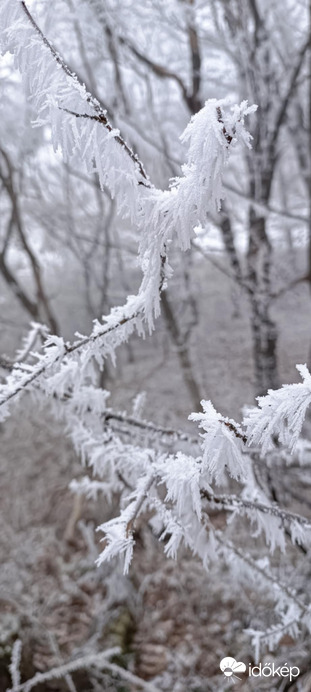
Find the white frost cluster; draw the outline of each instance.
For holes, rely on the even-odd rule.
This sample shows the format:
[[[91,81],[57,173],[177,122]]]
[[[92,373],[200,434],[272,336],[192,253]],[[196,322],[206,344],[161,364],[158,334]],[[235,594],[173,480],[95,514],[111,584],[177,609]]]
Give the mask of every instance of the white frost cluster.
[[[249,442],[260,446],[264,454],[275,446],[276,438],[283,445],[293,451],[300,435],[307,410],[311,402],[311,376],[306,364],[296,366],[303,380],[302,383],[286,385],[277,390],[269,390],[266,396],[258,398],[258,408],[251,409],[244,421]]]
[[[203,448],[203,465],[207,470],[211,480],[219,484],[224,482],[227,472],[234,479],[240,482],[246,481],[248,470],[248,461],[246,457],[242,452],[242,444],[241,439],[243,436],[240,426],[235,422],[221,416],[215,409],[211,401],[201,401],[203,409],[203,413],[192,413],[188,419],[199,422],[199,427],[205,431],[201,436],[203,439],[202,450]]]

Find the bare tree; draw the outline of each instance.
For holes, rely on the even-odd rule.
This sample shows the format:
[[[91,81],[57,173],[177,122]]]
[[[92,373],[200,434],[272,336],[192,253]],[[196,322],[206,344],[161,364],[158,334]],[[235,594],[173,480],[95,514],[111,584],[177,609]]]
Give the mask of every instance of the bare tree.
[[[6,149],[0,148],[0,181],[2,185],[2,193],[9,207],[0,256],[0,272],[8,287],[12,290],[22,306],[34,320],[44,320],[55,334],[59,331],[56,317],[53,312],[45,286],[39,259],[36,255],[27,236],[19,201],[18,184],[17,180],[22,177],[19,171],[14,168]],[[10,246],[16,239],[26,256],[36,294],[33,298],[28,295],[27,288],[23,287],[20,279],[9,263],[8,256]]]

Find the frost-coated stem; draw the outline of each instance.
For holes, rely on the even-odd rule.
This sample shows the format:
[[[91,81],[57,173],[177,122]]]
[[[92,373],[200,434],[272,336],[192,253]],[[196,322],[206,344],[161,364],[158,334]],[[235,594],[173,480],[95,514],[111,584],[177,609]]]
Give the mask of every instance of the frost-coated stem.
[[[22,0],[21,4],[26,16],[42,40],[44,44],[49,50],[54,59],[60,66],[67,76],[76,81],[77,77],[69,68],[40,29],[25,3],[23,0]],[[106,113],[102,108],[96,98],[95,98],[90,94],[88,94],[87,100],[93,107],[97,115],[95,116],[90,116],[87,114],[73,114],[79,117],[93,117],[103,124],[106,129],[110,132],[113,132],[113,127],[109,122]],[[134,163],[138,165],[141,176],[144,180],[140,182],[147,187],[150,187],[150,183],[142,163],[122,137],[119,135],[115,138]]]
[[[37,673],[29,680],[24,683],[15,686],[7,690],[7,692],[29,692],[37,685],[52,679],[59,679],[68,674],[84,668],[89,668],[93,666],[100,668],[105,668],[108,664],[108,659],[120,653],[119,647],[114,647],[104,652],[88,655],[56,667],[45,673]],[[121,667],[118,672],[123,669]]]
[[[279,590],[280,590],[286,595],[288,599],[295,603],[298,607],[300,611],[300,616],[305,613],[309,613],[309,607],[301,599],[297,597],[296,592],[287,585],[280,581],[260,565],[246,553],[236,546],[229,540],[225,540],[220,536],[218,531],[215,539],[227,550],[229,550],[237,556],[242,561],[248,565],[254,572],[259,574],[267,581]]]
[[[127,517],[127,522],[126,531],[127,535],[132,532],[135,520],[137,518],[150,489],[154,482],[156,475],[154,471],[146,477],[145,481],[140,489],[135,502],[131,506],[131,510]]]
[[[9,668],[13,686],[14,691],[20,684],[20,664],[21,660],[22,644],[21,640],[17,639],[14,643],[12,648],[11,661]]]
[[[311,522],[306,517],[280,508],[276,505],[265,505],[256,501],[252,501],[233,495],[217,495],[210,493],[203,489],[201,492],[202,497],[210,502],[222,506],[223,509],[235,510],[241,508],[258,510],[264,514],[270,514],[281,519],[282,523],[287,523],[296,522],[302,525],[307,529],[311,529]]]

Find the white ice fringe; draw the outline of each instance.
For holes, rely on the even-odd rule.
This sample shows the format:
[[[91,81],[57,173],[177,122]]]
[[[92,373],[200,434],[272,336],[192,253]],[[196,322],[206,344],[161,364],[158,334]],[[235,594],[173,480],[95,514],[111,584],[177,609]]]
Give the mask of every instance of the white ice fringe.
[[[295,366],[302,377],[303,383],[285,385],[277,390],[269,390],[266,396],[258,397],[258,407],[250,410],[244,421],[248,438],[250,444],[260,445],[263,454],[275,447],[275,439],[278,439],[281,444],[293,451],[298,442],[307,409],[311,402],[311,376],[306,364]]]

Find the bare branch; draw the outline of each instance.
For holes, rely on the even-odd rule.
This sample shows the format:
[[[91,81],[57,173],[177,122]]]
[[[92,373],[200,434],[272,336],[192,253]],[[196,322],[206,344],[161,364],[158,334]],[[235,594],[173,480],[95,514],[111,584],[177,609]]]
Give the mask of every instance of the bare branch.
[[[161,78],[171,79],[177,83],[181,89],[183,97],[188,106],[191,102],[191,98],[188,93],[187,89],[183,81],[179,75],[175,73],[163,66],[157,63],[141,53],[141,52],[126,39],[119,37],[119,41],[121,45],[125,45],[140,61],[148,66],[152,70],[154,74]]]

